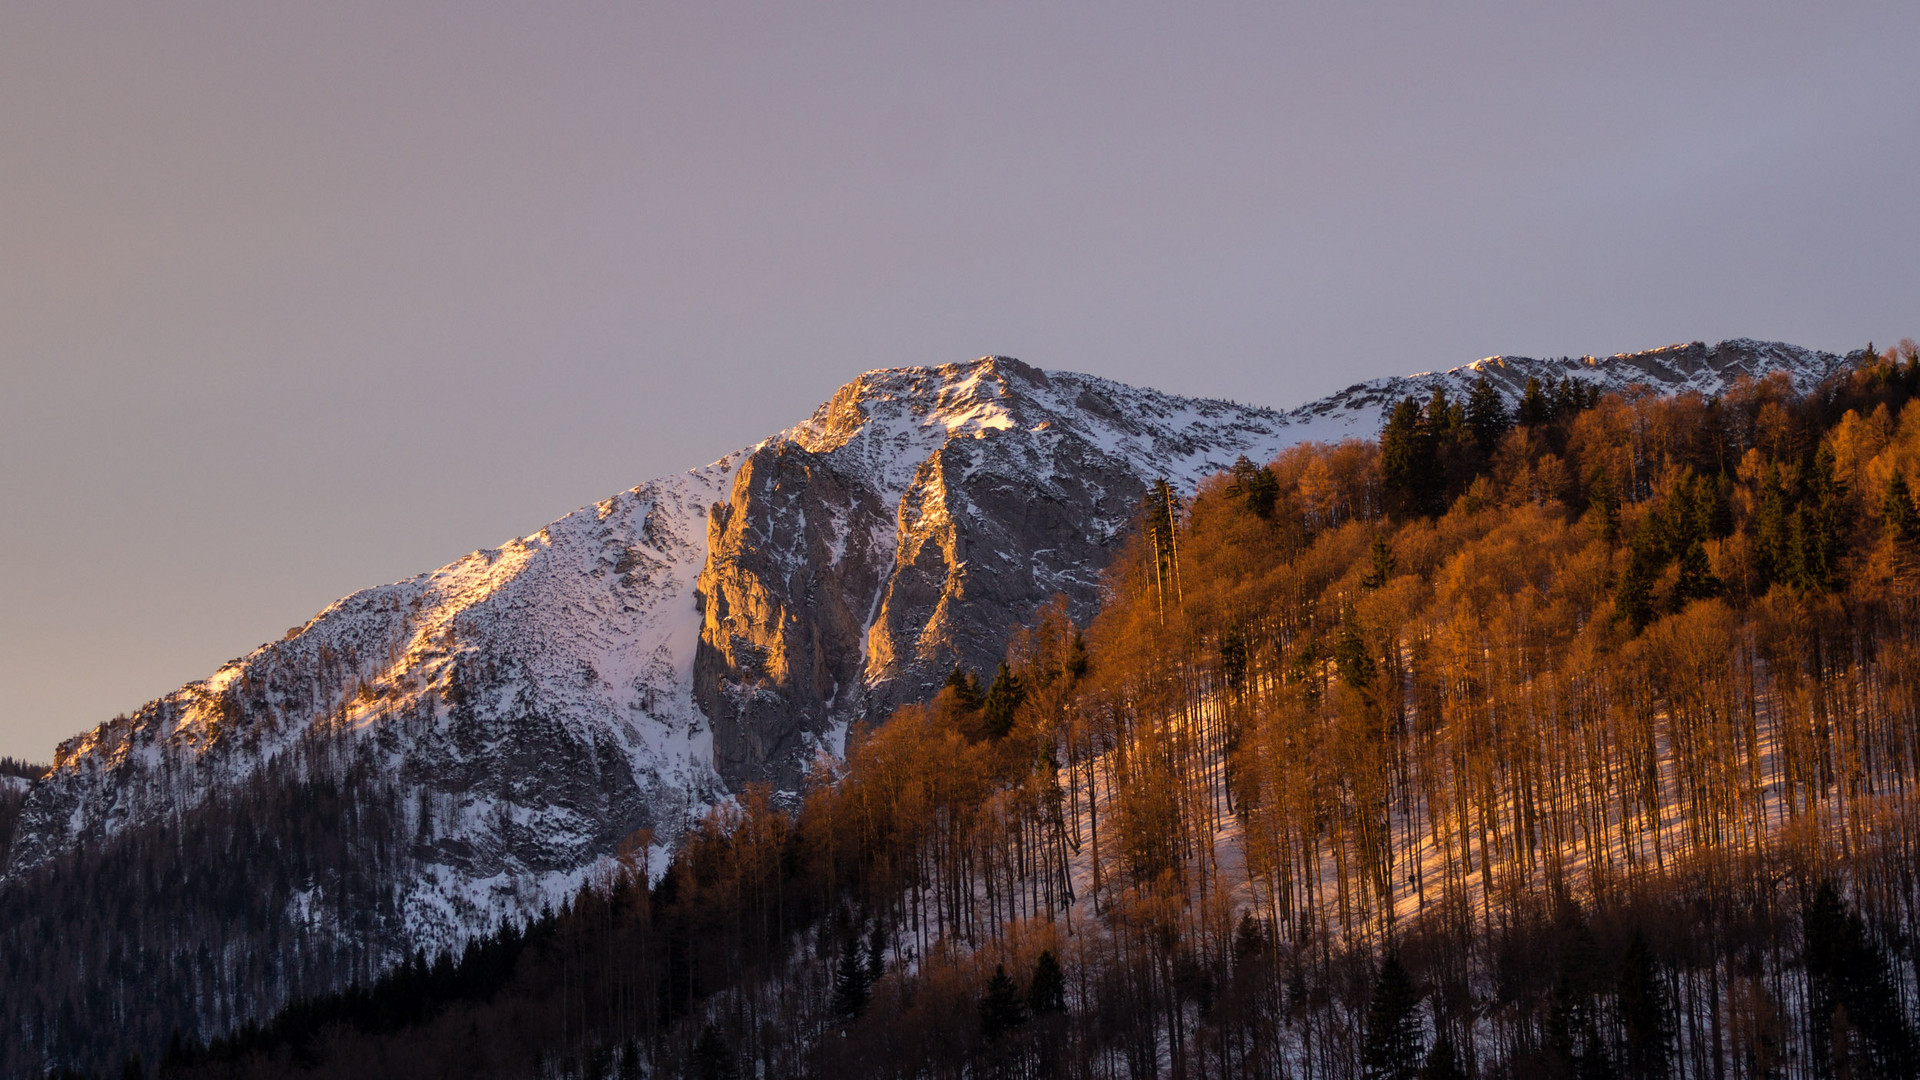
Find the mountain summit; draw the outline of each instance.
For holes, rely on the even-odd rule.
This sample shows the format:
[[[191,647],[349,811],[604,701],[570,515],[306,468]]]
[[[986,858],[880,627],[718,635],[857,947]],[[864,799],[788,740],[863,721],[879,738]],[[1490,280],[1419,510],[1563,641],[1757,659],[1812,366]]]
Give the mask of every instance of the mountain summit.
[[[1261,462],[1302,441],[1375,436],[1385,407],[1443,386],[1459,400],[1483,374],[1512,403],[1531,377],[1715,394],[1737,378],[1782,373],[1806,390],[1848,361],[1782,344],[1734,341],[1575,361],[1496,357],[1447,372],[1368,382],[1288,412],[1166,394],[993,356],[962,364],[877,370],[858,376],[798,425],[697,470],[649,482],[427,574],[356,593],[211,675],[61,744],[52,773],[32,784],[0,878],[0,895],[26,905],[60,867],[99,866],[135,833],[192,859],[186,835],[227,837],[225,858],[261,877],[237,892],[257,931],[216,919],[217,955],[255,958],[276,972],[265,998],[240,994],[237,974],[193,974],[201,1035],[271,1008],[285,997],[368,975],[415,949],[447,946],[563,898],[618,857],[660,860],[698,812],[752,782],[794,792],[815,759],[840,752],[848,725],[929,695],[956,665],[990,671],[1012,628],[1057,594],[1081,620],[1097,606],[1102,572],[1155,479],[1184,491],[1243,456]],[[173,951],[210,948],[183,915],[165,939],[124,950],[164,966]],[[219,866],[133,870],[142,880],[190,882]],[[186,885],[159,907],[204,904]]]

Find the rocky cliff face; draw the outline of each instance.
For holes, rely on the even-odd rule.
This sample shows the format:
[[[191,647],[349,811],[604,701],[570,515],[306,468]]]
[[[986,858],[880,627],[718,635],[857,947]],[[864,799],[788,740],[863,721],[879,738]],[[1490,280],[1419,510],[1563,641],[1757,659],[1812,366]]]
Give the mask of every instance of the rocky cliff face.
[[[847,385],[806,422],[746,454],[727,501],[707,521],[709,559],[698,583],[704,612],[693,676],[696,699],[713,726],[715,765],[727,782],[764,781],[792,789],[815,752],[835,749],[851,720],[882,717],[897,704],[927,696],[955,664],[988,668],[999,658],[1008,629],[1058,593],[1083,617],[1092,612],[1100,573],[1148,482],[1162,475],[1185,487],[1243,454],[1262,460],[1288,443],[1285,416],[1264,409],[1184,399],[994,357],[964,365],[872,372]]]
[[[1242,455],[1260,461],[1301,440],[1374,435],[1388,403],[1445,384],[1461,394],[1483,373],[1512,398],[1529,375],[1715,392],[1735,377],[1784,370],[1804,389],[1844,364],[1843,358],[1773,344],[1727,341],[1596,360],[1495,358],[1441,373],[1364,384],[1288,413],[1174,396],[993,356],[964,364],[867,372],[797,426],[704,468],[638,486],[523,537],[413,579],[364,591],[331,605],[303,627],[194,683],[62,745],[54,771],[28,790],[0,888],[22,887],[55,856],[104,843],[134,823],[163,828],[265,776],[347,758],[382,782],[402,857],[388,887],[396,915],[376,931],[319,919],[330,907],[325,874],[286,894],[284,919],[305,933],[358,935],[375,954],[456,943],[475,930],[558,899],[627,848],[658,861],[692,815],[746,781],[793,789],[816,754],[838,750],[848,724],[929,694],[955,663],[989,669],[1012,627],[1057,593],[1084,619],[1095,607],[1099,576],[1152,479],[1185,489]]]

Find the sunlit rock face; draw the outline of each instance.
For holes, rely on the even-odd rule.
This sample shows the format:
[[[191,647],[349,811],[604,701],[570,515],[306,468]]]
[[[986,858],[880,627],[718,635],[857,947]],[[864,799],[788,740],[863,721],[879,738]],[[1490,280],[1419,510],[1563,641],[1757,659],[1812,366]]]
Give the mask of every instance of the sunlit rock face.
[[[1162,476],[1185,488],[1243,454],[1262,461],[1289,443],[1287,417],[1265,409],[1180,398],[995,357],[963,365],[872,372],[847,385],[810,419],[746,454],[728,500],[707,518],[709,559],[699,579],[703,623],[693,677],[697,703],[713,725],[715,765],[730,784],[759,780],[792,789],[815,754],[836,749],[849,721],[882,719],[895,705],[928,696],[955,664],[991,670],[1011,629],[1054,595],[1065,595],[1077,616],[1092,614],[1100,575],[1149,482]]]

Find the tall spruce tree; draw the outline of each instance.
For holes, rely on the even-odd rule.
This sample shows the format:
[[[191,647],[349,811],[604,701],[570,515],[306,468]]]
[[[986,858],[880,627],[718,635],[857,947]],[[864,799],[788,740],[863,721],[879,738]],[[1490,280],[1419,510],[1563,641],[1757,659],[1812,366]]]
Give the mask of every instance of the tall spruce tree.
[[[957,663],[945,682],[945,688],[953,690],[957,701],[964,708],[970,711],[981,707],[982,699],[978,678],[973,673],[964,671]]]
[[[1544,424],[1552,420],[1552,405],[1538,378],[1530,376],[1526,382],[1516,416],[1517,423],[1521,426],[1530,427]]]
[[[1401,516],[1425,516],[1434,513],[1441,496],[1433,431],[1418,404],[1409,396],[1401,400],[1391,411],[1381,437],[1381,484],[1392,512]]]
[[[1360,690],[1368,689],[1372,684],[1376,669],[1353,607],[1349,605],[1343,610],[1340,631],[1335,644],[1334,656],[1336,667],[1342,681],[1349,687]]]
[[[1379,589],[1388,583],[1397,569],[1395,557],[1383,535],[1376,533],[1371,540],[1369,569],[1361,580],[1362,587],[1369,590]]]
[[[1674,1034],[1671,1005],[1654,955],[1643,933],[1636,928],[1623,955],[1616,987],[1616,999],[1623,1036],[1623,1064],[1627,1080],[1668,1080],[1670,1051]]]
[[[1003,661],[998,668],[995,678],[983,699],[984,729],[991,739],[998,740],[1005,737],[1013,728],[1016,711],[1025,698],[1026,692],[1023,682]]]
[[[1468,1080],[1464,1068],[1460,1062],[1456,1045],[1450,1032],[1442,1027],[1418,1074],[1419,1080]]]
[[[1475,444],[1483,458],[1491,457],[1512,425],[1512,419],[1503,399],[1483,374],[1477,380],[1470,394],[1466,408],[1466,423]]]
[[[1066,983],[1064,971],[1051,950],[1043,950],[1037,959],[1026,997],[1026,1008],[1028,1013],[1036,1017],[1064,1012],[1066,1008]]]
[[[739,1076],[732,1051],[719,1032],[711,1023],[704,1027],[694,1047],[691,1057],[691,1073],[695,1080],[735,1080]]]
[[[1419,999],[1409,974],[1395,952],[1390,952],[1382,964],[1370,999],[1363,1052],[1363,1063],[1365,1080],[1416,1080],[1424,1056],[1418,1014]]]
[[[1815,1049],[1815,1065],[1826,1075],[1912,1076],[1917,1065],[1913,1034],[1901,1009],[1901,1000],[1884,950],[1868,934],[1864,920],[1841,897],[1832,881],[1821,881],[1803,912],[1803,959],[1808,983],[1809,1027]]]
[[[863,962],[858,934],[850,932],[843,937],[839,962],[835,975],[832,1008],[836,1016],[846,1022],[855,1019],[864,1011],[869,999],[871,983],[867,966]]]
[[[1005,970],[1004,965],[997,965],[994,974],[990,979],[979,1005],[979,1012],[983,1033],[988,1042],[995,1042],[1025,1022],[1026,1016],[1017,986]]]
[[[1888,483],[1882,499],[1882,513],[1888,534],[1895,539],[1904,541],[1914,539],[1916,534],[1916,507],[1909,483],[1897,466],[1890,472]]]
[[[1262,519],[1271,519],[1274,515],[1279,489],[1279,482],[1272,472],[1266,468],[1255,464],[1243,455],[1238,457],[1231,468],[1230,492],[1241,498],[1248,511]]]

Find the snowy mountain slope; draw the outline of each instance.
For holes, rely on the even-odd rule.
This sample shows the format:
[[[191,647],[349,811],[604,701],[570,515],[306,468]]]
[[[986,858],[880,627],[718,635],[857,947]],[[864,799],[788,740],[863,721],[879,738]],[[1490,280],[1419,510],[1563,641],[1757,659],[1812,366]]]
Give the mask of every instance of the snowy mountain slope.
[[[412,900],[429,938],[463,936],[468,916],[523,912],[577,885],[580,871],[638,829],[655,827],[666,808],[709,798],[719,789],[707,767],[709,734],[687,691],[695,643],[693,584],[707,554],[701,520],[711,502],[725,494],[738,454],[697,471],[654,481],[569,515],[544,529],[415,578],[363,591],[330,605],[303,627],[193,684],[61,745],[51,777],[34,788],[8,865],[10,877],[25,872],[76,841],[100,838],[131,822],[183,811],[236,786],[302,741],[346,730],[372,745],[418,788],[412,819],[425,833],[426,894]]]
[[[302,627],[192,684],[61,745],[52,776],[33,787],[6,870],[16,880],[64,849],[219,798],[302,744],[345,733],[405,781],[418,876],[398,886],[416,943],[452,943],[503,914],[523,914],[566,893],[643,830],[667,842],[732,779],[794,778],[807,757],[865,708],[867,683],[887,683],[908,653],[942,674],[958,655],[902,621],[916,611],[906,584],[927,562],[896,558],[901,536],[925,538],[938,518],[950,553],[977,533],[988,488],[1035,489],[1090,511],[1083,534],[1018,556],[1034,568],[990,615],[940,614],[974,664],[998,650],[1004,624],[1064,586],[1090,604],[1100,560],[1148,478],[1163,472],[1185,486],[1243,453],[1267,457],[1286,443],[1278,413],[1164,395],[1084,376],[1050,377],[1015,361],[991,357],[971,364],[868,373],[795,428],[704,468],[637,487],[513,541],[412,579],[363,591],[331,605]],[[844,599],[851,654],[840,683],[815,700],[803,680],[748,687],[742,662],[784,626],[814,635],[842,577],[861,586]],[[734,741],[790,742],[781,755],[714,760],[716,724]],[[712,703],[723,684],[734,700],[769,699],[803,719],[805,730],[766,708],[730,711]],[[959,556],[931,587],[952,604],[971,578]],[[835,575],[832,589],[795,577],[803,568]],[[1072,533],[1077,526],[1057,512],[1040,529]],[[745,726],[788,724],[771,739]]]
[[[533,912],[649,839],[656,860],[698,810],[746,781],[791,788],[815,753],[836,750],[848,724],[926,694],[955,663],[991,669],[1009,628],[1058,593],[1084,618],[1096,604],[1098,576],[1149,482],[1164,476],[1183,490],[1242,455],[1261,461],[1298,442],[1375,434],[1387,405],[1444,384],[1458,398],[1483,374],[1513,400],[1529,376],[1717,392],[1735,378],[1781,370],[1807,389],[1846,361],[1789,346],[1735,340],[1576,362],[1494,358],[1442,373],[1373,381],[1288,412],[1185,398],[992,356],[964,364],[867,372],[795,427],[699,470],[654,481],[568,515],[536,533],[408,580],[363,591],[329,606],[303,627],[194,683],[62,745],[52,774],[32,786],[0,886],[21,882],[59,853],[115,835],[132,823],[173,821],[313,746],[350,744],[392,777],[410,870],[393,883],[405,940],[368,942],[369,948],[452,945],[504,915]],[[310,913],[327,908],[324,883],[302,893],[285,918],[325,933]]]
[[[1424,402],[1436,388],[1444,388],[1452,400],[1462,403],[1478,379],[1485,376],[1511,407],[1519,402],[1528,378],[1536,378],[1544,385],[1566,377],[1594,384],[1606,392],[1622,392],[1641,384],[1662,395],[1694,391],[1709,397],[1723,392],[1741,377],[1760,379],[1774,372],[1786,373],[1797,392],[1806,393],[1853,361],[1857,355],[1841,356],[1777,342],[1733,339],[1713,345],[1697,342],[1605,357],[1549,358],[1494,356],[1444,371],[1369,380],[1285,413],[1296,441],[1331,441],[1378,436],[1386,411],[1405,396]]]

